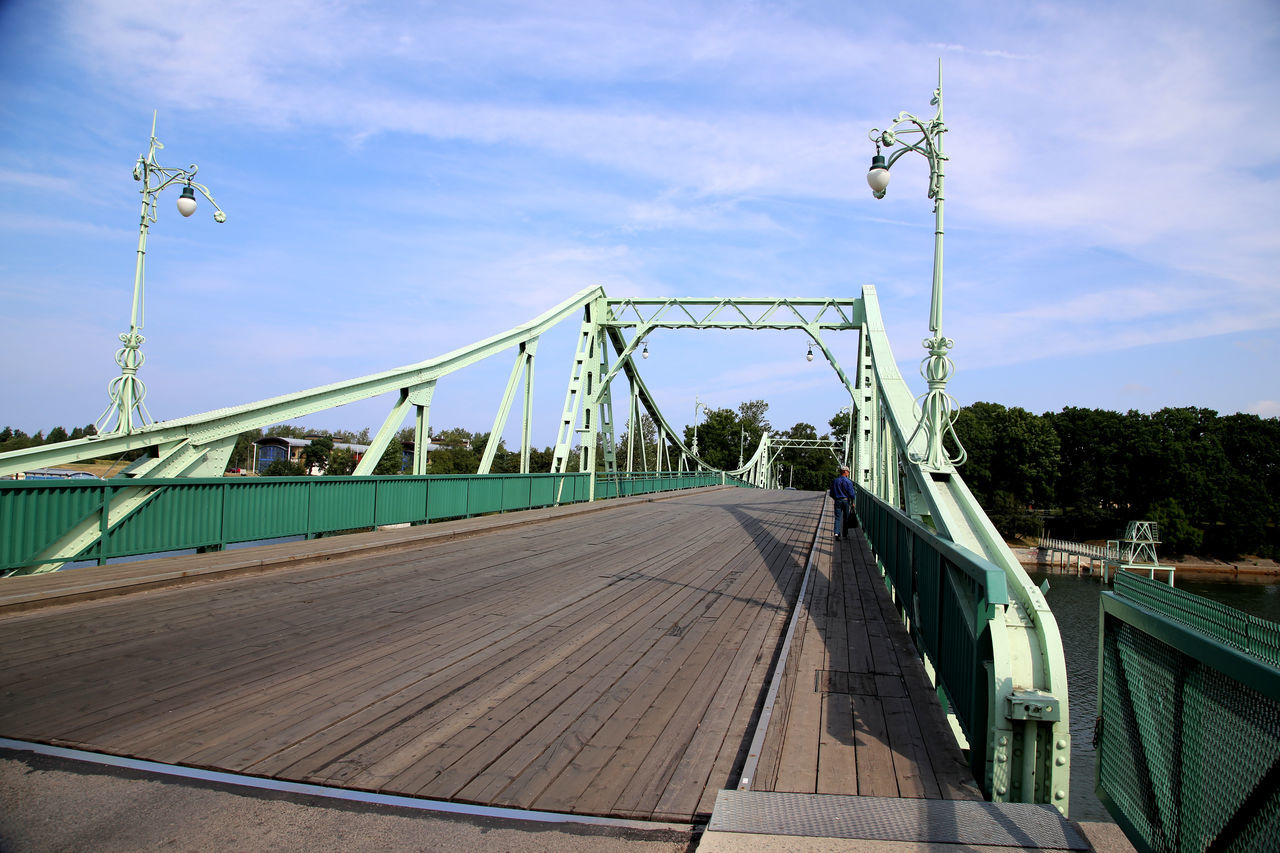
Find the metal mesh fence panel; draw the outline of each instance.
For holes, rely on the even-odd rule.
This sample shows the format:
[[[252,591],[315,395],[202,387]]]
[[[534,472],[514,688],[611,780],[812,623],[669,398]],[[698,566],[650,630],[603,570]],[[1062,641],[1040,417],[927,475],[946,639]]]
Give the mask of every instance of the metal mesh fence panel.
[[[1109,593],[1104,596],[1099,688],[1098,793],[1138,847],[1153,851],[1265,851],[1280,848],[1280,672],[1259,658],[1240,655],[1217,637],[1152,611],[1153,598],[1144,597],[1137,608]]]

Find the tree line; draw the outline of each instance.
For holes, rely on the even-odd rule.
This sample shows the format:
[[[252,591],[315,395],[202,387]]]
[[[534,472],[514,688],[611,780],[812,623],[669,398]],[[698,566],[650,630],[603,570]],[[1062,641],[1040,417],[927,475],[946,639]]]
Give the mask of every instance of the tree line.
[[[979,402],[959,409],[954,427],[969,457],[960,473],[1000,532],[1010,539],[1043,534],[1078,541],[1119,538],[1129,520],[1153,520],[1160,524],[1163,551],[1232,559],[1244,554],[1280,559],[1280,419],[1247,414],[1222,415],[1205,408],[1166,408],[1151,414],[1070,407],[1039,415],[997,403]],[[803,421],[787,429],[774,429],[767,419],[768,402],[749,399],[736,408],[705,409],[697,424],[698,455],[714,468],[732,470],[751,456],[766,431],[778,438],[844,438],[850,414],[837,411],[823,432]],[[232,468],[249,468],[253,441],[268,435],[313,439],[303,452],[303,466],[281,460],[262,473],[276,475],[301,474],[313,468],[331,476],[354,471],[355,455],[337,444],[370,444],[370,431],[316,430],[285,424],[240,434],[228,465]],[[435,433],[428,471],[433,474],[475,474],[491,435],[454,426]],[[787,448],[777,458],[783,487],[825,491],[836,474],[837,460],[828,450]],[[615,447],[619,468],[658,469],[656,425],[642,415],[634,441],[624,426]],[[90,425],[69,431],[60,426],[31,436],[9,426],[0,430],[0,453],[95,434]],[[393,440],[376,467],[376,474],[403,474],[403,449],[414,433],[406,428]],[[520,456],[499,438],[492,472],[518,473]],[[553,449],[531,450],[531,471],[550,471]],[[694,426],[683,428],[685,445],[693,445]],[[579,470],[577,449],[572,452],[567,470]],[[603,453],[597,452],[597,467],[603,467]]]
[[[33,435],[29,435],[22,430],[7,426],[0,430],[0,453],[19,450],[50,443],[54,443],[83,438],[97,434],[97,429],[92,423],[83,427],[75,427],[69,432],[62,426],[53,427],[46,435],[43,431],[38,431]]]
[[[999,530],[1008,537],[1041,534],[1077,541],[1119,538],[1130,520],[1151,520],[1159,523],[1163,551],[1230,559],[1246,554],[1280,559],[1277,511],[1280,507],[1280,419],[1247,414],[1222,415],[1205,408],[1166,408],[1150,414],[1070,407],[1036,416],[1021,408],[981,402],[960,409],[955,429],[969,456],[960,473]]]

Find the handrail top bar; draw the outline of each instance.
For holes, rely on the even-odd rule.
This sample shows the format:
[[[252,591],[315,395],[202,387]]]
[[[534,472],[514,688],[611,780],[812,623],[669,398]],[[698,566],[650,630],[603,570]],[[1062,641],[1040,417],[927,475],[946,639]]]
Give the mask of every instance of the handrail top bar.
[[[1103,591],[1100,596],[1100,607],[1103,613],[1118,618],[1171,647],[1279,702],[1280,699],[1280,668],[1257,655],[1223,642],[1204,631],[1179,620],[1166,612],[1152,608],[1149,604],[1113,591]]]
[[[894,516],[902,524],[914,533],[924,538],[944,556],[953,565],[984,586],[987,603],[994,605],[1007,605],[1009,601],[1006,577],[1004,570],[989,560],[964,547],[943,538],[914,520],[909,516],[859,486],[855,486],[860,493]]]
[[[331,483],[393,481],[404,482],[423,480],[525,478],[550,478],[591,477],[591,472],[572,471],[559,473],[544,472],[472,474],[429,474],[423,475],[401,474],[324,476],[306,475],[265,477],[260,475],[250,477],[228,476],[170,478],[132,478],[128,477],[0,480],[0,489],[90,489],[107,487],[118,488],[184,488],[190,486],[225,485],[231,487],[303,482],[324,484]],[[637,480],[678,477],[705,476],[711,472],[649,471],[624,472],[596,472],[597,479],[618,479]]]

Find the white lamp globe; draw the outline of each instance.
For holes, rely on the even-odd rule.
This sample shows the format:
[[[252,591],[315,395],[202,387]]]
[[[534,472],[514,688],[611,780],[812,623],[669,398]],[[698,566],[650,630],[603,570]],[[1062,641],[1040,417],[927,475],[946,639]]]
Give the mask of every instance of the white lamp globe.
[[[177,201],[177,207],[181,215],[185,217],[190,217],[196,210],[197,204],[192,187],[186,185]]]
[[[889,183],[890,173],[885,162],[885,158],[878,154],[873,157],[873,161],[870,170],[867,175],[867,180],[870,187],[877,196],[883,195]]]

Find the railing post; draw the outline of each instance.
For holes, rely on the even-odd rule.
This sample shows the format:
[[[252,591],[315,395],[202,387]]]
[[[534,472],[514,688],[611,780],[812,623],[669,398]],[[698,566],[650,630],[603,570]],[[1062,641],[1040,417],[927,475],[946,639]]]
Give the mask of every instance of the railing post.
[[[102,502],[100,512],[100,531],[98,541],[98,566],[105,565],[107,558],[107,548],[110,525],[110,520],[109,516],[112,496],[115,489],[110,485],[105,485],[101,488]]]

